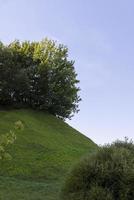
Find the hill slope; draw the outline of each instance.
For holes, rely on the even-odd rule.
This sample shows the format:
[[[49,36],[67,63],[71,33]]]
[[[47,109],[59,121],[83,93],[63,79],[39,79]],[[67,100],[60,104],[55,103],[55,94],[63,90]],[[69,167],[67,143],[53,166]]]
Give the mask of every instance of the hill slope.
[[[0,134],[5,133],[11,129],[15,121],[20,120],[22,121],[25,127],[23,131],[17,134],[17,139],[14,145],[10,149],[11,155],[13,156],[13,160],[0,163],[0,199],[4,200],[8,200],[12,199],[17,200],[36,200],[40,200],[44,199],[47,200],[58,199],[58,192],[59,190],[65,175],[72,164],[85,154],[93,151],[96,149],[96,145],[90,140],[86,137],[71,127],[67,124],[53,116],[49,114],[45,114],[41,112],[29,110],[14,110],[12,111],[0,111]]]

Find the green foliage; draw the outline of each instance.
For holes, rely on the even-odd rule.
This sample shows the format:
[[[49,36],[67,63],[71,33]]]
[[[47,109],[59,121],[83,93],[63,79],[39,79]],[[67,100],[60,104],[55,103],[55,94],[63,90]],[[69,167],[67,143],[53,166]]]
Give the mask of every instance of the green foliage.
[[[20,121],[16,121],[15,123],[15,127],[13,127],[17,130],[24,130],[24,126],[22,122],[23,121],[18,120]]]
[[[0,135],[0,160],[11,160],[12,158],[12,157],[8,151],[8,149],[7,151],[9,145],[13,144],[15,142],[16,138],[15,130],[23,130],[24,128],[23,123],[20,121],[16,121],[14,126],[14,130],[10,130],[9,133],[4,134]]]
[[[79,88],[76,86],[79,81],[77,79],[77,75],[74,68],[74,61],[68,59],[68,48],[51,40],[46,39],[39,42],[30,42],[26,41],[21,43],[18,41],[14,41],[10,45],[4,46],[1,42],[0,49],[0,105],[12,106],[20,108],[26,107],[30,107],[35,109],[46,110],[52,114],[59,117],[63,119],[71,117],[73,113],[78,112],[78,102],[81,100],[78,94]]]
[[[75,163],[82,156],[88,153],[92,153],[98,147],[91,140],[80,133],[61,120],[48,113],[41,112],[27,109],[20,110],[16,110],[4,111],[0,111],[0,133],[5,133],[13,129],[13,123],[19,119],[23,123],[24,127],[23,134],[18,130],[15,130],[16,134],[18,133],[17,139],[14,144],[9,146],[9,151],[12,156],[12,160],[8,161],[0,162],[0,198],[6,200],[11,200],[9,199],[18,200],[38,200],[58,200],[58,195],[66,174],[71,165]]]
[[[133,188],[134,184],[134,145],[132,141],[125,140],[124,142],[120,141],[116,141],[111,145],[107,145],[99,149],[97,153],[92,154],[84,159],[73,169],[66,182],[62,192],[62,199],[66,200],[70,199],[71,200],[110,200],[130,200],[134,199],[134,192]]]

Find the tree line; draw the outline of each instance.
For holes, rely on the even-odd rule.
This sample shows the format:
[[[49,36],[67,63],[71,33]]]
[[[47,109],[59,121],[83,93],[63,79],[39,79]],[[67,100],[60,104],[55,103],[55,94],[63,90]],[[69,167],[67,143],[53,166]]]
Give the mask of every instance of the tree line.
[[[74,61],[68,59],[68,48],[62,44],[58,44],[54,41],[45,39],[40,42],[31,42],[27,41],[21,42],[17,40],[8,45],[4,45],[1,41],[0,44],[0,107],[8,106],[18,108],[22,108],[26,107],[46,111],[62,119],[69,118],[75,113],[78,112],[78,104],[80,100],[78,93],[80,89],[77,85],[79,82],[77,79],[77,75],[75,71],[74,65]]]

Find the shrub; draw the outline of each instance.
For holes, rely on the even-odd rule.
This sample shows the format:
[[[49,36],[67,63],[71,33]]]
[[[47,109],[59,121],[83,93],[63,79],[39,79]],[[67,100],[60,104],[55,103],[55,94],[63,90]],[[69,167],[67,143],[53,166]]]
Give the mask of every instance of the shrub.
[[[0,160],[11,160],[12,158],[12,157],[8,151],[8,147],[13,144],[14,144],[14,143],[16,139],[16,131],[19,130],[23,130],[24,128],[24,127],[23,123],[19,120],[20,121],[16,121],[14,125],[14,129],[9,131],[9,133],[7,133],[0,135]]]
[[[134,183],[134,145],[132,141],[125,140],[124,142],[120,141],[117,141],[110,145],[106,145],[102,147],[95,153],[85,158],[78,164],[74,168],[67,179],[64,187],[62,190],[61,198],[64,200],[118,200],[130,200],[134,199],[134,187],[133,189]]]

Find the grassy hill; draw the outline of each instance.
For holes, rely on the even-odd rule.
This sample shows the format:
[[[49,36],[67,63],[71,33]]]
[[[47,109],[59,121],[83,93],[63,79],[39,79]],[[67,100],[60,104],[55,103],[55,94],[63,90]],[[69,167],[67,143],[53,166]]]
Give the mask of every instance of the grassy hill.
[[[23,122],[25,129],[21,132],[17,133],[17,139],[14,145],[10,147],[9,151],[13,157],[11,161],[2,161],[0,164],[0,199],[3,200],[58,200],[58,195],[65,176],[69,168],[82,156],[87,153],[93,152],[96,148],[96,145],[89,139],[71,127],[66,123],[47,113],[45,114],[41,112],[29,110],[11,110],[9,111],[0,111],[0,134],[6,133],[12,128],[15,121],[21,120]]]

